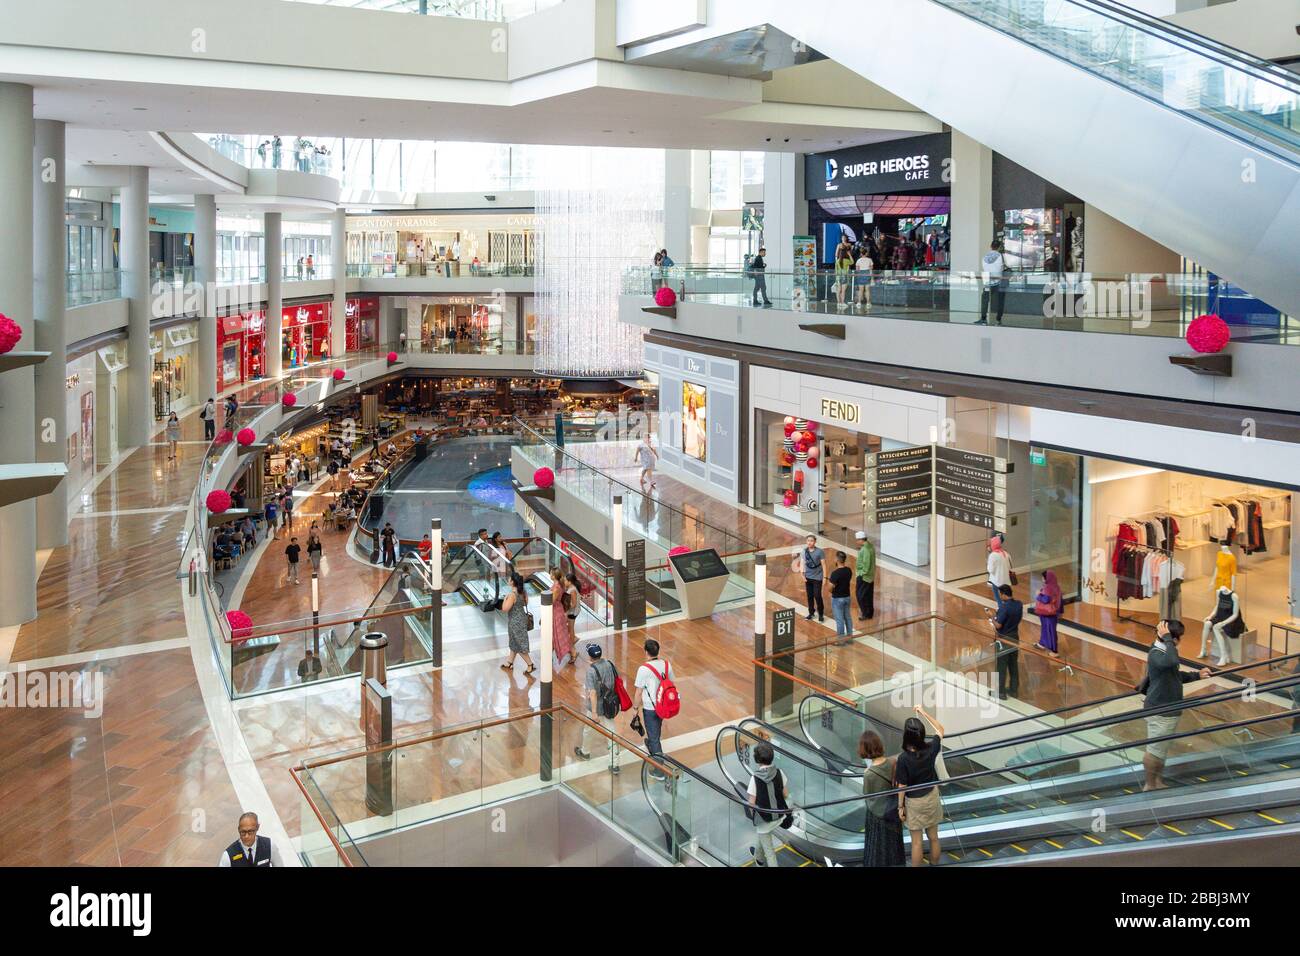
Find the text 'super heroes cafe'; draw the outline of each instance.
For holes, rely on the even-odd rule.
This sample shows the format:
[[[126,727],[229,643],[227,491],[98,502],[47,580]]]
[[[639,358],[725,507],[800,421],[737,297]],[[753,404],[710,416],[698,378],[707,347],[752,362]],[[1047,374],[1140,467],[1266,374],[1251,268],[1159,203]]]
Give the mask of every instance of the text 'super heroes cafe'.
[[[806,198],[813,200],[844,196],[869,195],[934,189],[947,191],[951,180],[951,137],[947,132],[849,148],[809,156],[805,169]]]

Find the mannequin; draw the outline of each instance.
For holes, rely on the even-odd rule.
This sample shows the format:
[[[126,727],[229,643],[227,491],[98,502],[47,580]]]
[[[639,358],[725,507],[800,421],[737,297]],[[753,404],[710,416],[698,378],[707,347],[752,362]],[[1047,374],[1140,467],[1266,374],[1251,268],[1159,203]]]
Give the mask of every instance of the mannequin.
[[[1235,591],[1235,578],[1238,570],[1236,557],[1228,544],[1224,542],[1216,555],[1215,574],[1213,584],[1215,591],[1226,586]]]
[[[1216,591],[1218,602],[1212,615],[1204,620],[1200,656],[1205,657],[1209,636],[1213,630],[1219,658],[1215,663],[1219,668],[1229,664],[1229,653],[1228,638],[1236,639],[1246,630],[1237,593],[1230,586],[1223,586]]]

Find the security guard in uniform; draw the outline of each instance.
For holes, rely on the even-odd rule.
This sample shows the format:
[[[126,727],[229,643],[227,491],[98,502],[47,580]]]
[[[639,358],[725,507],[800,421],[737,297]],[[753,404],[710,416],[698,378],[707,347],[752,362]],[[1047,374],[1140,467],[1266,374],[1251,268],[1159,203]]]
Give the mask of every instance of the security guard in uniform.
[[[269,838],[258,836],[259,824],[257,814],[250,812],[246,812],[240,816],[238,823],[239,838],[224,850],[219,863],[219,867],[279,867],[283,865],[282,859]]]

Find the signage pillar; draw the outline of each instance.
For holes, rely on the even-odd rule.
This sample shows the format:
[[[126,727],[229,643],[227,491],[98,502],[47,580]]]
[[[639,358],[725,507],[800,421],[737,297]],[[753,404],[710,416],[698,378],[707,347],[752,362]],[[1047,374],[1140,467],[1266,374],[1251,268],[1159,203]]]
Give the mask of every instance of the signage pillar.
[[[540,734],[540,779],[545,782],[550,781],[552,777],[553,753],[553,717],[549,712],[553,705],[552,662],[553,654],[552,631],[552,594],[549,589],[542,592],[539,623],[541,631],[540,652],[541,686],[539,707],[542,712]]]
[[[768,719],[790,716],[793,712],[794,697],[792,676],[793,672],[793,657],[791,652],[794,646],[795,622],[795,612],[793,608],[782,608],[772,613],[772,667],[783,674],[772,676],[771,699],[768,715]]]
[[[755,574],[754,625],[754,657],[756,662],[766,656],[766,555],[760,552],[756,555]],[[754,669],[754,717],[762,718],[765,693],[765,670],[755,662]]]
[[[442,622],[442,556],[443,548],[441,518],[432,518],[431,523],[431,548],[429,564],[430,580],[430,623],[431,667],[438,668],[442,667],[443,645]]]
[[[613,497],[612,518],[612,541],[614,606],[613,611],[613,626],[617,629],[622,629],[625,618],[625,596],[623,566],[623,499],[621,494]]]
[[[313,637],[313,653],[318,659],[320,654],[319,643],[319,613],[320,609],[319,592],[318,572],[313,570],[311,578],[311,599],[313,623],[312,633]]]
[[[937,554],[938,540],[937,529],[938,515],[932,512],[928,519],[929,529],[929,549],[930,661],[938,666],[937,646],[938,582],[937,565]],[[932,461],[931,474],[931,503],[936,499],[936,462]],[[935,428],[935,447],[938,446],[938,429]]]
[[[278,212],[265,212],[263,216],[264,250],[266,301],[265,335],[263,348],[265,376],[269,379],[279,379],[283,372],[282,349],[283,298],[282,287],[282,214]]]

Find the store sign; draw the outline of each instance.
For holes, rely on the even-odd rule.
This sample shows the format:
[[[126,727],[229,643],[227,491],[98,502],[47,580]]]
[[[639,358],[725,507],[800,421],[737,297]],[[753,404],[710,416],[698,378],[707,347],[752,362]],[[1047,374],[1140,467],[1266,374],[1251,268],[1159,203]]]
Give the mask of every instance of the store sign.
[[[862,420],[861,406],[855,403],[823,397],[820,401],[820,416],[822,420],[840,422],[846,424],[859,424]]]
[[[324,322],[328,320],[328,303],[317,303],[306,305],[284,307],[282,314],[282,323],[287,326]]]
[[[686,371],[691,373],[700,374],[707,374],[704,363],[688,356],[684,357]]]
[[[949,133],[939,133],[834,151],[810,156],[806,165],[806,196],[810,199],[852,195],[866,195],[947,187],[951,179],[951,138]]]

